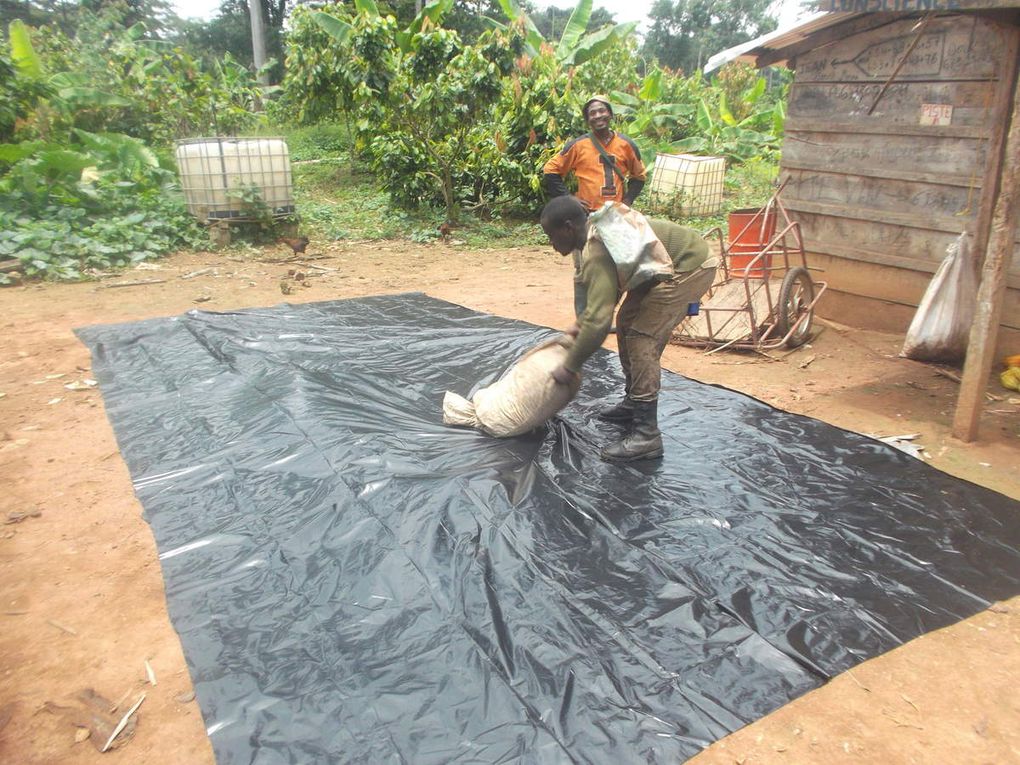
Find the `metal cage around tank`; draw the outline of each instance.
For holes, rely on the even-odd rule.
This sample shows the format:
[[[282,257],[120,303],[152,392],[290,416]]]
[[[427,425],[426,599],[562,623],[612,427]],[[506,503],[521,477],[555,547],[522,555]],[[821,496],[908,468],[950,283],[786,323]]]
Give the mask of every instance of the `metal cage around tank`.
[[[676,204],[683,215],[690,216],[714,215],[722,206],[726,165],[725,158],[721,157],[661,153],[656,155],[648,190],[648,198],[659,205]]]
[[[274,219],[294,215],[293,186],[289,152],[285,140],[278,137],[216,137],[185,139],[177,142],[176,155],[181,185],[189,212],[205,223],[253,221],[251,190],[256,190],[260,200]]]

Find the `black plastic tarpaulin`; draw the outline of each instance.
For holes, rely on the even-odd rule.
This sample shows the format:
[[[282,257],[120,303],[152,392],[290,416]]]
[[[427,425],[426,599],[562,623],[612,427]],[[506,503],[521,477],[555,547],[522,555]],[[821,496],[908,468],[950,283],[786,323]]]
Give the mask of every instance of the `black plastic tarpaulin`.
[[[931,468],[875,440],[776,409],[740,394],[665,372],[660,414],[666,458],[632,466],[601,463],[597,450],[620,432],[593,417],[596,408],[622,388],[618,358],[603,350],[588,363],[580,396],[547,427],[506,441],[442,426],[441,401],[446,389],[465,394],[492,381],[550,330],[413,294],[180,317],[82,329],[116,434],[159,548],[171,618],[181,638],[207,728],[219,763],[676,762],[859,662],[1020,591],[1020,503]]]

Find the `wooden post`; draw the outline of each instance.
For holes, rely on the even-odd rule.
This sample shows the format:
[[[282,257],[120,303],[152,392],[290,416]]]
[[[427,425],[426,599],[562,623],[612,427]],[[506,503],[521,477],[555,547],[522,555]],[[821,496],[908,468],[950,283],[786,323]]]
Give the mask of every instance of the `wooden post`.
[[[1003,159],[1015,80],[1020,69],[1020,32],[1015,32],[1008,37],[1001,57],[1002,79],[996,90],[988,119],[991,129],[988,141],[988,155],[981,182],[981,198],[978,203],[978,210],[973,229],[969,231],[973,236],[971,241],[975,255],[987,252],[989,235],[1003,166]],[[980,257],[974,257],[975,276],[979,276],[982,263]]]
[[[954,436],[966,442],[976,440],[986,384],[994,359],[1007,275],[1015,245],[1020,196],[1018,185],[1018,168],[1020,164],[1020,77],[1014,88],[1012,115],[1009,126],[998,197],[995,206],[978,295],[975,315],[971,330],[952,432]]]
[[[218,221],[209,226],[209,231],[210,239],[214,247],[219,248],[230,246],[231,241],[231,230],[229,224],[225,221]]]

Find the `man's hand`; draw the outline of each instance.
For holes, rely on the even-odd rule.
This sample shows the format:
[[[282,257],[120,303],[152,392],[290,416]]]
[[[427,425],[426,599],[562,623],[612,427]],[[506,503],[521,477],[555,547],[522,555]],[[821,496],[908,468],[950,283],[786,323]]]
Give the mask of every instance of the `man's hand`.
[[[551,372],[551,375],[557,384],[566,385],[570,385],[581,377],[579,374],[570,370],[563,365],[560,365]]]
[[[554,342],[563,347],[568,349],[572,347],[580,331],[579,327],[576,323],[563,332]]]

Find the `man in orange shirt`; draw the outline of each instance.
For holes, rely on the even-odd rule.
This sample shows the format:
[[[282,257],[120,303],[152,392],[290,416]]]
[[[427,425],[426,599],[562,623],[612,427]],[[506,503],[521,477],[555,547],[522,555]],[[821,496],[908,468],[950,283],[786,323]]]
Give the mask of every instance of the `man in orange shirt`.
[[[606,201],[620,201],[631,207],[643,187],[646,179],[646,172],[637,146],[631,139],[609,128],[613,114],[612,106],[605,95],[595,95],[582,106],[582,114],[591,132],[570,142],[543,167],[543,184],[550,197],[570,194],[563,179],[571,170],[579,181],[576,196],[589,211],[598,210]]]

